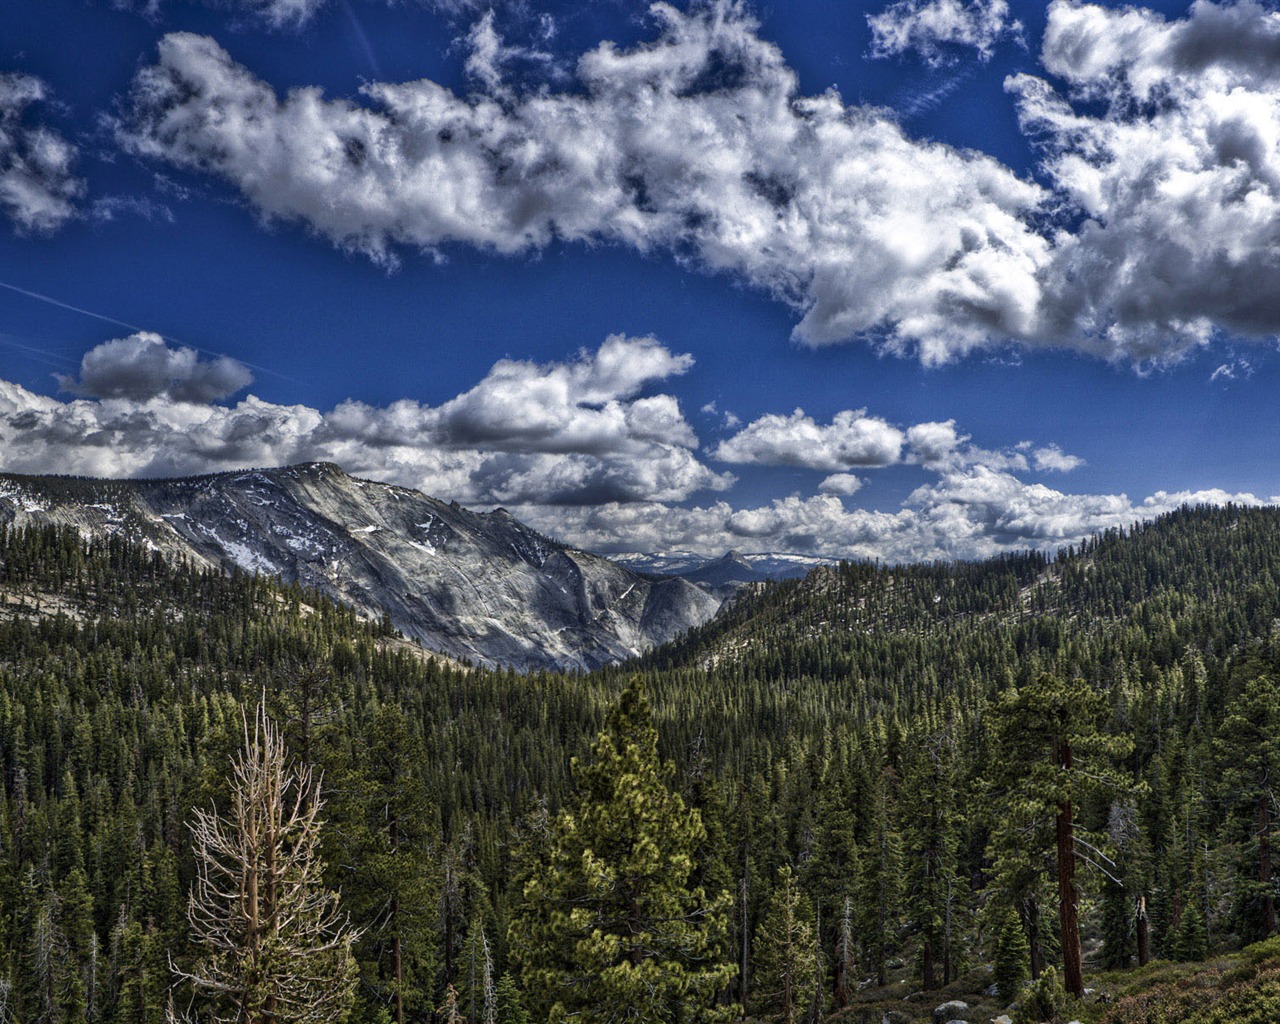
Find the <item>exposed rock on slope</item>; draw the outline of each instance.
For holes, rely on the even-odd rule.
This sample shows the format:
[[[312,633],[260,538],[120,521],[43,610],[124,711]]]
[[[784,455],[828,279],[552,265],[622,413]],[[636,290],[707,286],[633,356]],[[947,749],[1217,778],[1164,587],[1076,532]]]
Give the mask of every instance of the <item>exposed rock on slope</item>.
[[[643,651],[711,618],[720,606],[717,597],[683,579],[640,574],[599,556],[568,548],[531,530],[502,509],[481,514],[403,488],[354,479],[332,464],[318,463],[286,468],[168,480],[108,481],[0,475],[0,523],[55,523],[75,525],[85,534],[121,533],[148,541],[163,553],[275,575],[312,586],[372,616],[387,615],[396,626],[429,648],[457,657],[520,668],[593,668]]]

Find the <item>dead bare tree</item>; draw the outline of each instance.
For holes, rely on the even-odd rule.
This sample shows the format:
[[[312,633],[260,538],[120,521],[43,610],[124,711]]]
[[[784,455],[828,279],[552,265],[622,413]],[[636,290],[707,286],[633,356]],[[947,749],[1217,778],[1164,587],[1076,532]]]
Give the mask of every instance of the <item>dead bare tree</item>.
[[[187,907],[193,938],[206,952],[190,971],[176,972],[212,1003],[212,1020],[229,1024],[334,1024],[345,1019],[351,1009],[357,970],[351,949],[358,936],[338,910],[338,895],[324,886],[317,846],[322,826],[319,784],[308,765],[291,765],[279,731],[260,704],[252,728],[245,720],[245,748],[232,762],[232,799],[228,815],[197,809],[192,827],[197,874]]]

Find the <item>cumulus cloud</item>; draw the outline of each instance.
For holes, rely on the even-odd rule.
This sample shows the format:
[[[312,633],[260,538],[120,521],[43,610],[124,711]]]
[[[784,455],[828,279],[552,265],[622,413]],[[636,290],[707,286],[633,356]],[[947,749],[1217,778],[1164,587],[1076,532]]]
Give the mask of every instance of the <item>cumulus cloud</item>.
[[[1010,18],[1008,0],[898,0],[879,13],[867,17],[872,33],[872,55],[878,57],[898,56],[913,51],[933,66],[954,63],[962,52],[973,51],[983,62],[990,59],[998,43],[1006,37],[1021,35],[1022,23]]]
[[[196,351],[187,347],[171,348],[159,334],[140,332],[125,338],[112,340],[98,345],[83,356],[78,377],[58,375],[63,389],[82,396],[103,399],[124,399],[139,403],[162,397],[177,402],[209,403],[227,398],[250,385],[254,377],[242,363],[225,356],[202,360]]]
[[[1195,3],[1186,17],[1170,21],[1148,10],[1053,0],[1042,48],[1043,67],[1061,84],[1023,73],[1006,81],[1024,131],[1043,148],[1039,181],[1027,180],[987,155],[909,137],[890,111],[845,103],[837,93],[803,94],[794,71],[737,0],[708,0],[683,11],[662,2],[653,7],[654,37],[627,48],[604,41],[579,58],[571,84],[522,89],[508,80],[512,64],[546,56],[502,40],[492,17],[473,8],[468,65],[474,90],[464,96],[430,81],[367,83],[356,98],[326,98],[317,87],[280,94],[209,38],[178,32],[163,37],[157,62],[139,72],[118,128],[119,141],[137,155],[229,182],[264,219],[301,223],[333,243],[391,266],[406,249],[441,255],[454,244],[518,256],[558,242],[618,244],[737,278],[797,310],[796,339],[815,346],[859,338],[934,365],[992,346],[1064,347],[1142,366],[1171,362],[1222,333],[1261,338],[1280,331],[1280,117],[1280,15],[1255,0]],[[879,53],[915,48],[936,61],[966,45],[982,56],[1014,27],[1004,0],[901,0],[872,18]]]
[[[348,400],[327,413],[301,405],[276,405],[251,395],[230,406],[217,403],[243,389],[252,380],[244,366],[228,358],[202,359],[193,350],[169,346],[155,334],[140,334],[102,344],[85,355],[78,376],[62,383],[83,398],[66,402],[38,396],[14,384],[0,382],[0,468],[17,472],[57,472],[101,476],[159,476],[329,460],[362,475],[418,488],[437,496],[482,504],[551,502],[564,505],[643,500],[680,501],[701,490],[725,490],[735,481],[731,474],[713,472],[695,456],[697,439],[672,395],[643,393],[648,387],[689,369],[691,357],[672,353],[652,338],[609,337],[597,350],[558,364],[502,360],[472,389],[435,407],[406,400],[379,407]]]
[[[969,436],[959,433],[954,420],[918,424],[909,428],[906,433],[908,451],[907,460],[938,472],[972,469],[978,467],[993,471],[1025,471],[1032,467],[1039,472],[1068,472],[1085,464],[1085,459],[1065,452],[1056,444],[1037,447],[1032,441],[1025,441],[1000,449],[986,449],[972,443]]]
[[[818,490],[822,493],[850,497],[862,488],[862,480],[855,475],[847,473],[830,474],[819,483]]]
[[[29,108],[49,100],[49,89],[41,79],[25,74],[0,74],[0,207],[10,218],[20,232],[36,234],[52,232],[77,215],[77,202],[84,193],[84,183],[72,173],[78,150],[59,133],[42,124],[32,124],[26,116]]]
[[[1044,332],[1074,335],[1080,347],[1142,361],[1165,362],[1223,332],[1261,338],[1280,331],[1280,252],[1274,244],[1280,225],[1280,14],[1256,2],[1194,4],[1185,18],[1172,21],[1137,7],[1113,8],[1055,0],[1050,9],[1041,58],[1047,70],[1068,84],[1065,97],[1043,79],[1021,74],[1008,80],[1024,129],[1039,138],[1045,152],[1044,171],[1066,205],[1082,213],[1083,223],[1059,236],[1045,273]]]
[[[931,422],[918,424],[909,428],[906,435],[911,460],[928,467],[933,468],[944,465],[953,455],[962,442],[969,438],[959,436],[954,419],[941,422]]]
[[[511,44],[502,38],[496,27],[495,12],[491,7],[474,23],[467,35],[469,50],[465,63],[465,71],[494,97],[511,98],[510,70],[514,66],[535,66],[544,73],[554,74],[558,71],[551,53],[536,47]]]
[[[805,96],[793,71],[738,2],[718,0],[684,12],[664,3],[652,7],[658,38],[625,50],[606,41],[580,57],[574,89],[509,94],[500,86],[462,97],[430,81],[366,84],[359,101],[325,98],[317,87],[280,94],[208,38],[180,32],[163,37],[157,63],[140,71],[118,137],[137,155],[226,179],[264,218],[301,222],[338,245],[390,263],[401,246],[428,251],[459,242],[513,255],[543,248],[555,240],[620,243],[644,252],[666,252],[703,269],[731,273],[801,312],[796,337],[814,346],[869,335],[898,352],[916,349],[929,363],[1031,331],[1039,294],[1037,275],[1050,246],[1026,221],[1044,198],[1043,190],[985,155],[908,137],[889,112],[845,104],[835,91]],[[494,66],[477,48],[474,73],[482,87]]]
[[[1017,477],[1022,470],[1069,470],[1080,461],[1054,445],[982,450],[947,420],[901,430],[862,412],[842,414],[820,426],[801,413],[757,420],[738,436],[753,459],[778,457],[817,469],[834,464],[811,497],[795,495],[751,508],[726,503],[681,507],[699,493],[728,490],[735,478],[709,469],[696,455],[698,441],[673,398],[652,389],[690,368],[690,359],[649,338],[610,337],[598,348],[561,362],[500,361],[471,389],[436,406],[405,400],[379,407],[349,400],[326,412],[302,405],[277,405],[252,395],[227,403],[249,374],[231,360],[205,359],[145,334],[104,343],[86,355],[74,384],[81,397],[61,401],[0,380],[0,471],[122,477],[179,475],[322,460],[337,462],[350,472],[474,504],[505,505],[546,533],[602,551],[647,550],[718,554],[731,548],[894,560],[975,557],[1030,547],[1052,549],[1102,529],[1131,523],[1188,502],[1261,502],[1256,496],[1221,492],[1158,492],[1136,504],[1123,495],[1071,494]],[[845,507],[863,481],[839,467],[890,460],[914,462],[932,476],[892,512]]]
[[[862,480],[842,471],[857,467],[876,468],[907,462],[937,473],[981,467],[996,471],[1067,472],[1084,464],[1084,459],[1064,452],[1056,443],[1038,447],[1028,440],[1000,449],[983,448],[958,431],[954,420],[923,422],[904,429],[868,414],[865,409],[841,411],[826,425],[820,425],[798,408],[789,416],[769,414],[759,418],[717,446],[712,453],[715,459],[730,463],[798,467],[832,473],[819,486],[820,492],[848,496],[862,486]]]
[[[714,457],[728,463],[794,466],[830,472],[857,467],[886,466],[898,462],[904,441],[903,432],[880,418],[867,415],[865,409],[838,412],[829,425],[819,425],[801,409],[797,409],[789,416],[770,414],[753,421],[732,437],[720,443],[714,451]]]
[[[687,552],[711,557],[729,550],[792,552],[838,558],[880,559],[891,562],[983,557],[1030,548],[1048,551],[1079,542],[1098,530],[1131,525],[1186,504],[1264,504],[1253,494],[1232,494],[1221,490],[1158,492],[1136,503],[1124,495],[1075,495],[1020,480],[1008,472],[972,467],[943,474],[936,483],[917,489],[898,510],[888,512],[846,507],[837,495],[781,498],[758,508],[736,509],[725,501],[688,509],[648,503],[559,510],[532,507],[515,511],[536,526],[579,545],[603,551]]]
[[[1069,472],[1085,464],[1085,460],[1081,457],[1065,453],[1057,444],[1052,444],[1045,447],[1035,449],[1032,454],[1032,464],[1037,471],[1044,472]]]

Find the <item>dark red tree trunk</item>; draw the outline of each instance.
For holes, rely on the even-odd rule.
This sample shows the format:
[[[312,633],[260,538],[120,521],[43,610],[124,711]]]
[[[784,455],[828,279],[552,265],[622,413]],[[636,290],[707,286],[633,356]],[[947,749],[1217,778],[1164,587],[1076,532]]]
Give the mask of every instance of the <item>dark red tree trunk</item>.
[[[1073,813],[1071,801],[1058,803],[1056,824],[1060,929],[1064,971],[1064,985],[1068,993],[1078,998],[1083,995],[1083,977],[1076,888],[1074,883],[1075,865]],[[1072,769],[1072,750],[1064,738],[1056,741],[1059,768],[1067,773]]]

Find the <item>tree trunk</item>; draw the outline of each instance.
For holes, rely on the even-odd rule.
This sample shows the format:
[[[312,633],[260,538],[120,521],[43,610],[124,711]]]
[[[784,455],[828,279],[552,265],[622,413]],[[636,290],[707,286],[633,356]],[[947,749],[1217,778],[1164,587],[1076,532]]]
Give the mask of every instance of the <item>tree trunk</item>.
[[[932,991],[936,986],[934,963],[933,937],[931,931],[926,931],[923,937],[921,955],[923,981],[922,986],[925,991]]]
[[[392,960],[395,990],[394,995],[395,1019],[397,1024],[404,1024],[403,973],[403,963],[401,941],[401,920],[399,892],[393,897],[391,906],[392,940]],[[392,815],[389,826],[391,851],[394,856],[398,854],[399,841],[398,828],[398,815]]]
[[[1270,937],[1276,930],[1276,913],[1274,889],[1272,882],[1272,874],[1270,834],[1270,817],[1268,805],[1268,794],[1264,792],[1258,799],[1259,840],[1259,882],[1263,887],[1262,906],[1264,937]]]
[[[949,879],[947,885],[944,950],[943,948],[943,986],[949,986],[952,981],[952,953],[953,879]]]
[[[749,953],[748,936],[748,913],[749,871],[748,867],[744,862],[744,873],[741,890],[742,900],[741,964],[740,985],[740,1001],[743,1007],[747,1006],[748,988],[748,957]]]
[[[852,962],[850,951],[852,944],[851,909],[851,898],[846,896],[844,902],[844,909],[841,926],[837,965],[835,972],[834,998],[837,1009],[847,1006],[851,998],[850,977]]]
[[[1023,902],[1023,921],[1028,941],[1029,951],[1029,962],[1032,980],[1038,980],[1043,970],[1043,956],[1039,936],[1039,907],[1034,897]]]
[[[1150,925],[1145,903],[1145,897],[1139,897],[1137,913],[1137,944],[1138,966],[1144,966],[1150,961]]]
[[[394,996],[395,1016],[396,1024],[404,1024],[403,973],[403,966],[400,927],[400,904],[399,897],[395,896],[392,902],[391,913],[394,922],[392,936],[392,958],[395,989]]]
[[[1073,811],[1070,799],[1058,803],[1056,829],[1057,837],[1058,885],[1061,940],[1064,970],[1064,985],[1068,993],[1078,998],[1083,995],[1083,978],[1078,916],[1077,895],[1074,881],[1075,869]],[[1058,740],[1058,767],[1068,773],[1072,767],[1072,753],[1070,745],[1064,740]]]

